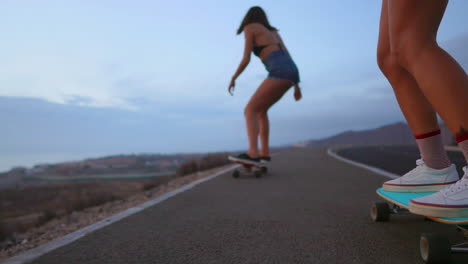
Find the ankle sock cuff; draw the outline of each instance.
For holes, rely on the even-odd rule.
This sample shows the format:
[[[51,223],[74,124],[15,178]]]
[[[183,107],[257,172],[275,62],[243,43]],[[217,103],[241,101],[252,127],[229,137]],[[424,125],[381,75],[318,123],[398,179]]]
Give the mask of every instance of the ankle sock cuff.
[[[434,136],[441,134],[441,130],[437,130],[435,131],[423,134],[418,135],[414,135],[415,139],[423,139]],[[468,136],[467,137],[468,139]]]

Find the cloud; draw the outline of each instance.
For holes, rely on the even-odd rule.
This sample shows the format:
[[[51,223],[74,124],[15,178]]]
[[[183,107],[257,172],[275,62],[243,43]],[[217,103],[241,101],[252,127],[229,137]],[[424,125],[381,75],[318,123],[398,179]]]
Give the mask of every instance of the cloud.
[[[40,98],[51,102],[63,104],[72,103],[95,107],[119,107],[127,109],[134,108],[126,102],[124,98],[114,95],[113,90],[113,80],[108,76],[101,74],[100,63],[92,58],[81,57],[53,55],[33,55],[29,54],[24,56],[17,56],[13,59],[3,61],[0,65],[0,96],[10,96]]]
[[[135,102],[135,98],[143,97],[148,101],[169,103],[202,97],[197,94],[200,90],[194,89],[186,89],[181,80],[172,83],[164,80],[155,79],[155,74],[143,72],[133,73],[129,70],[118,69],[113,72],[106,68],[106,65],[94,59],[80,57],[51,55],[34,56],[18,56],[13,59],[0,62],[0,96],[11,96],[44,99],[50,102],[62,104],[76,104],[82,106],[105,108],[120,108],[128,110],[139,110],[140,106]]]

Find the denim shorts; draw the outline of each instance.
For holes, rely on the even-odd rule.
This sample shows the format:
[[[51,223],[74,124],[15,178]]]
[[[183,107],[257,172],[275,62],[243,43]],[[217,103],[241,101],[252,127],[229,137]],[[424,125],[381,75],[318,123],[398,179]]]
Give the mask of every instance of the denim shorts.
[[[277,50],[272,52],[266,57],[264,61],[262,61],[266,69],[269,73],[268,78],[280,80],[287,80],[292,82],[297,85],[300,81],[299,73],[297,67],[292,59],[288,53],[283,50]]]

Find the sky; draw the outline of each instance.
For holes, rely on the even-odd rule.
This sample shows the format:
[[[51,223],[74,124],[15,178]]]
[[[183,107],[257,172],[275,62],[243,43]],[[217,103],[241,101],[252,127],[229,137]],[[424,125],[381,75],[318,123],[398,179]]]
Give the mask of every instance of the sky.
[[[300,71],[304,99],[295,103],[291,90],[269,111],[271,130],[271,145],[276,146],[325,137],[347,130],[367,129],[403,120],[391,88],[376,65],[376,49],[381,1],[334,0],[322,1],[300,0],[286,3],[282,1],[148,0],[123,1],[115,0],[52,1],[4,0],[0,2],[0,112],[0,171],[19,165],[30,166],[37,163],[71,160],[112,154],[202,152],[241,150],[247,147],[243,110],[250,97],[267,74],[259,59],[253,56],[249,66],[238,79],[234,97],[227,93],[229,81],[242,57],[244,37],[235,33],[245,13],[251,6],[258,5],[264,8],[272,25],[278,28]],[[453,0],[449,4],[438,34],[439,44],[445,48],[467,69],[468,55],[467,0]]]

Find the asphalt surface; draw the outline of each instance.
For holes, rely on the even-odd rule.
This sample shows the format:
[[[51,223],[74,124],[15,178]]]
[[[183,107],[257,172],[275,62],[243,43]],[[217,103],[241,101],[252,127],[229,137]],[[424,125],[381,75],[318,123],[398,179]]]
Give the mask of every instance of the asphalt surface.
[[[361,146],[349,148],[345,148],[337,151],[340,156],[369,165],[380,168],[398,175],[402,175],[412,169],[416,166],[416,160],[420,158],[420,154],[416,145],[412,146]],[[450,159],[457,167],[460,176],[463,175],[462,167],[467,165],[462,152],[456,151],[447,151],[448,155]]]
[[[70,244],[42,256],[32,263],[100,263],[300,263],[422,263],[419,254],[419,237],[421,232],[438,232],[448,236],[454,242],[461,239],[461,235],[451,226],[425,221],[422,217],[410,215],[392,216],[391,222],[373,223],[369,216],[370,205],[378,200],[375,190],[387,179],[368,171],[339,161],[327,155],[325,149],[296,149],[283,152],[274,158],[269,175],[258,179],[252,177],[232,178],[230,174],[222,175],[139,213],[94,232]],[[457,263],[468,263],[466,256],[454,254]]]

